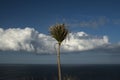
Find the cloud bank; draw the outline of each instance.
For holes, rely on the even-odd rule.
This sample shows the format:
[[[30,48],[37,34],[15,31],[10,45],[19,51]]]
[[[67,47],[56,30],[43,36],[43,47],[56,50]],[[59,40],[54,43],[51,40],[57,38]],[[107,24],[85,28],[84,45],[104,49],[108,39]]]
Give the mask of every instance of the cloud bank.
[[[19,28],[12,28],[6,29],[0,28],[0,50],[3,51],[23,51],[39,53],[48,53],[46,54],[51,53],[55,53],[55,44],[57,43],[53,38],[52,39],[50,35],[45,35],[47,34],[40,33],[33,28],[29,28],[27,27],[23,29]],[[93,36],[88,34],[84,32],[78,32],[74,33],[70,33],[69,36],[69,40],[65,40],[62,45],[61,51],[64,52],[82,51],[84,51],[98,48],[104,45],[106,45],[110,44],[109,41],[108,37],[104,35],[105,36],[99,37]]]

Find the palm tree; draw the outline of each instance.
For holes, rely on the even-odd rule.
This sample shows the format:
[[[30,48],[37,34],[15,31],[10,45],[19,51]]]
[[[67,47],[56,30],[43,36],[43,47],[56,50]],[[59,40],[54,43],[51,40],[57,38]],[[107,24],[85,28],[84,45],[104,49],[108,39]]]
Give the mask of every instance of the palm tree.
[[[61,70],[60,57],[60,50],[61,44],[63,41],[64,40],[65,40],[69,32],[65,25],[66,24],[57,24],[55,25],[51,27],[50,27],[49,31],[50,29],[50,33],[53,38],[57,40],[58,44],[57,57],[58,71],[58,80],[61,80]]]

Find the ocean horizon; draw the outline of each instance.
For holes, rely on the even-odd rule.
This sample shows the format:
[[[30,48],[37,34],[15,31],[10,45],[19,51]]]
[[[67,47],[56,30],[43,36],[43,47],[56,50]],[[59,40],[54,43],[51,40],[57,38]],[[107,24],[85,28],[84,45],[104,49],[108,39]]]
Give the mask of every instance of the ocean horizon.
[[[120,80],[120,64],[63,64],[61,65],[62,73],[62,79],[65,80],[66,78],[70,80]],[[0,64],[0,80],[57,80],[57,64]]]

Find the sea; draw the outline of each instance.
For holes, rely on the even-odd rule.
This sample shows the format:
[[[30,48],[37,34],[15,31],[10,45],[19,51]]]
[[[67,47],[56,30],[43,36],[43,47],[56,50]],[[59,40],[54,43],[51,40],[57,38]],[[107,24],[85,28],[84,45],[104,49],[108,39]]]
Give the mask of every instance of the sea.
[[[62,80],[120,80],[120,64],[62,64],[61,66],[62,76]],[[0,80],[58,80],[58,75],[57,64],[0,64]]]

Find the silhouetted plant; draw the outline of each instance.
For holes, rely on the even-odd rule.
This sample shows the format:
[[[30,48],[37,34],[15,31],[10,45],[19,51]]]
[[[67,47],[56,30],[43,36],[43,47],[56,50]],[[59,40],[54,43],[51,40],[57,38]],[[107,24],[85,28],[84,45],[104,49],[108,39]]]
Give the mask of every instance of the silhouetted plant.
[[[55,25],[50,27],[49,30],[52,37],[57,40],[58,44],[57,57],[58,71],[58,80],[61,80],[61,70],[60,57],[60,50],[61,44],[63,41],[64,40],[65,40],[69,32],[65,25],[66,24],[57,24]]]

